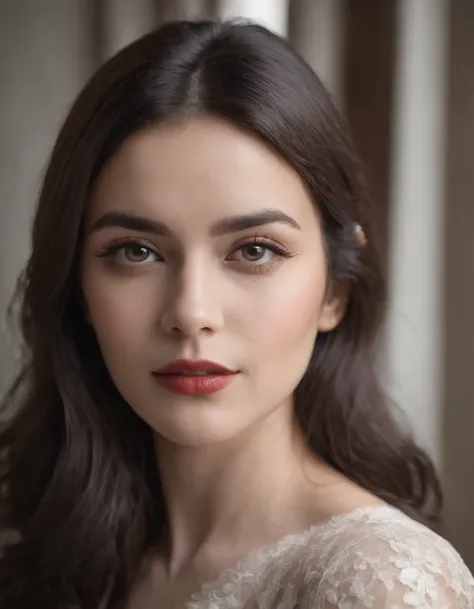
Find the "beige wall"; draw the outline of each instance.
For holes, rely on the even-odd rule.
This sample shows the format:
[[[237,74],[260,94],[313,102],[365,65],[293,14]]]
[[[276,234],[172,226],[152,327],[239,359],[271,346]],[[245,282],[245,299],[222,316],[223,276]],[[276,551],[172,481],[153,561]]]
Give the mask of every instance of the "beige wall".
[[[9,1],[0,3],[0,115],[2,119],[0,129],[0,391],[4,388],[12,370],[12,348],[6,332],[4,320],[6,307],[12,293],[16,278],[27,256],[29,244],[30,220],[42,172],[57,131],[70,103],[89,72],[90,56],[88,3],[82,0],[48,0],[42,3],[35,0],[22,0],[21,2]]]

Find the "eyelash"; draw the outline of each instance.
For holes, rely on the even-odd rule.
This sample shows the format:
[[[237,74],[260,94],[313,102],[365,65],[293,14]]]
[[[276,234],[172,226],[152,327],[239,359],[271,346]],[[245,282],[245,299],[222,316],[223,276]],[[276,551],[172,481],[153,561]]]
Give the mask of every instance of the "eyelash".
[[[117,254],[128,246],[140,246],[162,259],[162,256],[147,242],[138,238],[130,238],[108,245],[96,255],[101,258],[115,258]],[[290,258],[294,255],[289,250],[279,243],[267,237],[254,236],[250,239],[240,244],[231,251],[233,253],[248,246],[259,246],[264,247],[274,253],[280,258]],[[247,265],[244,261],[239,263],[251,268],[260,273],[271,270],[275,265],[279,263],[278,259],[264,264],[255,264],[249,261]],[[147,262],[129,262],[128,266],[140,266],[150,264]],[[236,262],[231,260],[227,262]]]

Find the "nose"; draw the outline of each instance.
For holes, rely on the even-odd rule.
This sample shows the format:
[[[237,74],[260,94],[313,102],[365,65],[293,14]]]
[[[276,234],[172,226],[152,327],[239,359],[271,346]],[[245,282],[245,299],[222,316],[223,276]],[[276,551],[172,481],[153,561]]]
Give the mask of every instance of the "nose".
[[[223,326],[223,315],[220,307],[216,283],[211,277],[208,268],[198,264],[185,266],[173,276],[166,288],[169,292],[165,301],[165,305],[161,317],[161,327],[166,333],[191,338],[195,338],[202,334],[212,334],[220,330]]]

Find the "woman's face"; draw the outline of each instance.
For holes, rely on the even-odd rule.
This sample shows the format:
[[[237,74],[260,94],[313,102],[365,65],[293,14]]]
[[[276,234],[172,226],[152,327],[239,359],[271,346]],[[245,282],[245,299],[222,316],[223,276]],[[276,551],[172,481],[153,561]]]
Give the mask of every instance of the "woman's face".
[[[94,329],[104,359],[116,387],[138,415],[160,435],[178,444],[193,445],[224,441],[242,433],[280,409],[292,408],[292,395],[307,368],[318,331],[332,329],[340,320],[343,303],[326,288],[326,273],[322,234],[317,214],[298,174],[258,139],[220,120],[209,118],[193,118],[183,122],[156,126],[129,138],[108,162],[95,186],[87,214],[81,273],[88,318]],[[182,359],[172,374],[159,374],[160,368]],[[196,360],[208,360],[234,374],[229,374]]]

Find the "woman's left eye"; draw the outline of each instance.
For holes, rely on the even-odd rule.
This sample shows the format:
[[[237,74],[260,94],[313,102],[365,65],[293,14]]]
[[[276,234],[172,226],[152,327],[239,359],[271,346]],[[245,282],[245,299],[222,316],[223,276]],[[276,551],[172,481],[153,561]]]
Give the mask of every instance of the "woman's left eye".
[[[248,264],[259,265],[271,264],[277,257],[285,256],[286,250],[281,246],[277,244],[267,243],[252,242],[243,245],[236,249],[228,259],[234,261],[240,261]]]

